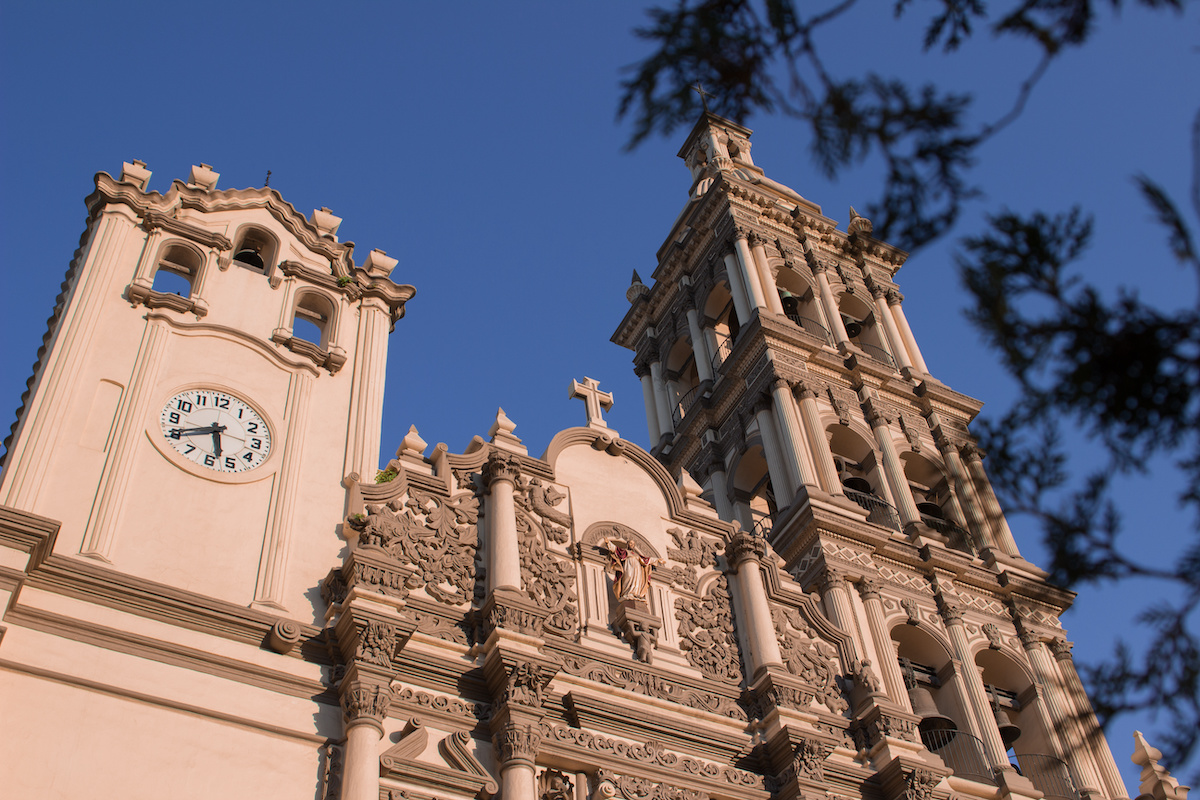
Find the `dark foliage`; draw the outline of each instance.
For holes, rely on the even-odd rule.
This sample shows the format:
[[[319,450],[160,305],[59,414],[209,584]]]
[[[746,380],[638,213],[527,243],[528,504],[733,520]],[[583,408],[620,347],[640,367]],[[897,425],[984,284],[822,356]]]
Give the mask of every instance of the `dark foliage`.
[[[1146,303],[1131,289],[1108,296],[1085,281],[1080,266],[1091,235],[1091,221],[1080,209],[1057,215],[1002,213],[991,218],[988,233],[963,240],[958,265],[974,302],[968,313],[1021,386],[1020,398],[1002,419],[978,425],[994,484],[1011,512],[1031,514],[1043,527],[1054,579],[1063,584],[1148,577],[1170,587],[1173,601],[1154,605],[1139,617],[1151,639],[1147,650],[1137,656],[1121,645],[1108,662],[1084,668],[1103,721],[1130,709],[1159,709],[1171,726],[1157,735],[1168,764],[1186,760],[1200,744],[1200,649],[1194,617],[1200,601],[1200,522],[1184,533],[1184,554],[1166,567],[1136,547],[1109,496],[1113,476],[1139,471],[1153,458],[1174,460],[1189,487],[1180,499],[1200,515],[1200,304],[1165,310]],[[1014,77],[1017,98],[1006,114],[983,124],[971,121],[971,97],[873,74],[846,77],[831,74],[818,53],[819,30],[857,4],[843,0],[816,12],[793,0],[683,0],[650,12],[650,24],[635,32],[655,49],[624,81],[619,116],[632,115],[635,125],[629,146],[695,121],[701,99],[690,87],[698,81],[715,96],[712,111],[739,121],[756,111],[793,117],[806,127],[814,161],[830,178],[874,155],[886,165],[885,189],[869,211],[877,236],[911,250],[948,232],[965,202],[979,193],[968,175],[982,144],[1018,118],[1041,77],[1063,53],[1087,43],[1101,9],[1121,10],[1121,0],[1010,0],[988,4],[978,0],[895,1],[895,16],[923,13],[925,48],[953,51],[981,32],[1034,44],[1038,55],[1027,75]],[[1179,264],[1200,274],[1200,255],[1189,224],[1172,199],[1144,175],[1135,180]],[[1064,426],[1087,433],[1096,445],[1094,474],[1074,476],[1060,433]],[[1139,0],[1146,8],[1180,10],[1183,0]],[[1200,115],[1193,129],[1193,170],[1200,170]],[[1200,179],[1195,175],[1190,201],[1200,220]]]

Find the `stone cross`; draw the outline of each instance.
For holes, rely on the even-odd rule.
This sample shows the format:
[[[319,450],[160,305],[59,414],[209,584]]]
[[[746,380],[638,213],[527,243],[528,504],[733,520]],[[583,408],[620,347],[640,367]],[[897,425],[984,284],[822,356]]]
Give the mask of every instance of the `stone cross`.
[[[699,83],[698,83],[691,87],[691,88],[699,94],[701,98],[704,111],[707,112],[709,111],[707,100],[710,97],[715,96],[705,91]]]
[[[609,428],[603,417],[602,410],[610,410],[613,404],[613,395],[607,392],[603,392],[598,389],[599,382],[586,376],[582,383],[572,380],[570,390],[570,399],[583,399],[585,403],[588,427],[601,428]]]

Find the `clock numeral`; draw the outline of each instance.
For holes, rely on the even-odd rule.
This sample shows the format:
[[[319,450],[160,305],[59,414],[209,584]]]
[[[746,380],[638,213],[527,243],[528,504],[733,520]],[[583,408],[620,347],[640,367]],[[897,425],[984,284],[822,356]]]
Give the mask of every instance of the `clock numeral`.
[[[187,450],[184,450],[185,454],[189,454],[196,450],[196,447],[190,444],[187,445]]]
[[[250,421],[247,425],[247,433],[258,433],[258,424]]]
[[[169,432],[168,436],[173,439],[177,440],[181,440],[181,436],[180,429],[173,429]]]
[[[261,449],[262,440],[256,438],[251,440],[251,447],[254,449]]]
[[[187,413],[192,410],[192,404],[180,398],[177,403],[179,410]]]
[[[235,469],[237,465],[235,459],[232,457],[225,457],[224,462],[225,468],[230,469]]]
[[[203,460],[205,465],[210,467],[215,465],[215,457],[210,454],[206,454]]]
[[[214,402],[216,407],[226,409],[229,407],[229,398],[215,398]]]
[[[175,412],[170,412],[168,417],[170,422],[174,424],[178,424],[181,419],[179,413]]]
[[[254,462],[253,461],[254,453],[247,452],[241,456],[243,459],[250,463]]]
[[[239,408],[237,411],[237,415],[239,419],[241,419],[243,415],[243,411],[244,409]]]
[[[197,396],[196,404],[200,406],[207,406],[207,397],[199,393]]]

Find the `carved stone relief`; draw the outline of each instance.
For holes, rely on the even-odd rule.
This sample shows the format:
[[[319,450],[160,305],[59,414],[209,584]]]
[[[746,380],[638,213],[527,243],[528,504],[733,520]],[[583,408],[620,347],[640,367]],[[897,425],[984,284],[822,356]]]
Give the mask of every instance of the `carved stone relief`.
[[[676,703],[684,706],[743,720],[747,718],[745,711],[731,698],[699,690],[639,669],[603,663],[572,655],[563,655],[563,670],[567,673],[637,693]]]
[[[684,566],[674,567],[671,573],[673,583],[692,591],[696,590],[698,577],[697,568],[715,566],[718,544],[714,541],[706,540],[693,530],[685,534],[681,529],[673,528],[667,531],[673,538],[678,548],[667,548],[668,559]]]
[[[675,604],[681,648],[685,651],[689,662],[708,678],[724,682],[741,682],[742,676],[741,656],[734,624],[727,579],[722,575],[710,588],[702,599],[677,598]]]
[[[837,682],[837,651],[832,645],[820,638],[802,618],[798,609],[778,606],[772,609],[772,616],[783,659],[788,671],[812,688],[814,697],[834,713],[840,713],[848,707]]]
[[[709,800],[709,794],[698,790],[683,788],[638,777],[622,776],[607,770],[599,770],[599,784],[592,796],[592,800],[606,800],[618,798],[625,800]]]
[[[547,613],[543,626],[544,633],[565,636],[573,636],[578,624],[577,597],[574,587],[576,576],[574,567],[564,558],[560,558],[550,553],[544,540],[542,525],[534,521],[530,515],[519,510],[516,519],[520,550],[522,581],[532,601]],[[552,528],[562,533],[562,542],[566,541],[566,531],[560,528]]]

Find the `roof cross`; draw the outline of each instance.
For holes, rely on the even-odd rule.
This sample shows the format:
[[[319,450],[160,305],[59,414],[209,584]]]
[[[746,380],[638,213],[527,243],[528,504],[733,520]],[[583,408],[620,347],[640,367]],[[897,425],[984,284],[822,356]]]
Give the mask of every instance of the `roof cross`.
[[[702,85],[697,82],[694,86],[690,87],[699,94],[701,98],[704,111],[709,112],[707,101],[707,98],[716,96],[705,91],[702,87]]]
[[[602,410],[610,410],[613,404],[613,394],[598,390],[599,382],[586,376],[582,383],[572,379],[569,398],[576,399],[583,399],[585,403],[588,427],[608,429],[608,425],[603,418]]]

